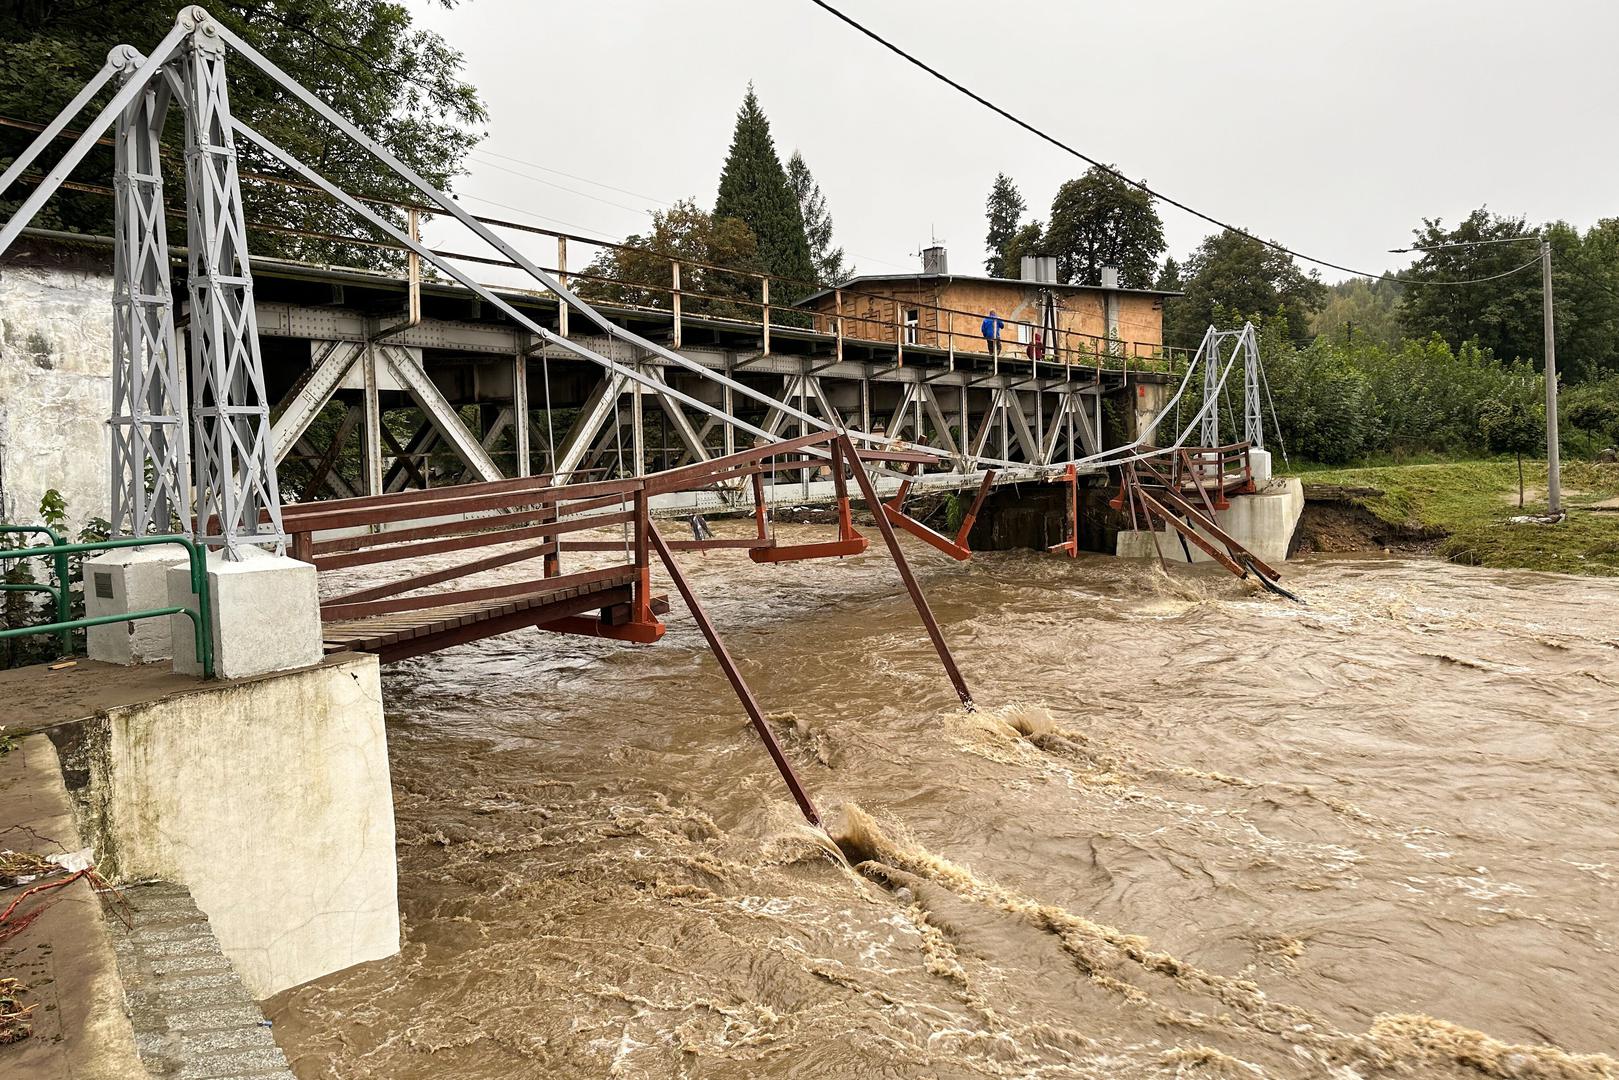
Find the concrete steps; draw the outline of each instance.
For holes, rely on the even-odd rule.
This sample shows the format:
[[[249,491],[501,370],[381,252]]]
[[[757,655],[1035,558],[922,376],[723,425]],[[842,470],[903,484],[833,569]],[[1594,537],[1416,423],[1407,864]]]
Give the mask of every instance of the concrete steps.
[[[251,1078],[293,1078],[258,1005],[248,995],[214,937],[206,916],[197,909],[186,888],[164,882],[125,888],[134,928],[130,929],[114,916],[108,916],[109,929],[140,1056],[151,1076],[172,1080],[231,1080]]]

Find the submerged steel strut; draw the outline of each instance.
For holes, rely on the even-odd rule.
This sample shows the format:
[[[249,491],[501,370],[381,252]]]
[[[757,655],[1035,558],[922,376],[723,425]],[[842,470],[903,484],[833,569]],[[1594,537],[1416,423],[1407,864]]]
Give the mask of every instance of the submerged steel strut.
[[[818,828],[822,824],[818,812],[781,748],[745,680],[719,637],[715,628],[696,598],[691,586],[675,561],[668,545],[654,524],[647,520],[648,537],[752,723],[806,820]]]

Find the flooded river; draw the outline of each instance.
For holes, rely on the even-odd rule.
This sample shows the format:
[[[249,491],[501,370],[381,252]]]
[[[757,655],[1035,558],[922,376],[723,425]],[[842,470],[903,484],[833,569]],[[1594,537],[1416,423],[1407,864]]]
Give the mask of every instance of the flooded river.
[[[912,559],[982,710],[963,713],[878,542],[855,560],[761,567],[732,552],[683,559],[840,845],[806,828],[677,597],[664,642],[637,648],[528,631],[390,667],[384,675],[398,831],[403,952],[282,994],[268,1008],[299,1078],[486,1080],[538,1077],[1616,1077],[1619,1063],[1619,583],[1471,569],[1414,559],[1315,558],[1287,566],[1302,608],[1213,571],[998,552],[958,565],[916,547]]]

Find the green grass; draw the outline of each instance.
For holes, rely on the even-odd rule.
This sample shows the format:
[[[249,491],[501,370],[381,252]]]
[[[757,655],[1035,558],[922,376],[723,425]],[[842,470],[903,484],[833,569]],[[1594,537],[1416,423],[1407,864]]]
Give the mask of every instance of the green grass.
[[[1438,545],[1439,556],[1475,565],[1619,577],[1619,513],[1586,510],[1594,502],[1619,497],[1619,464],[1598,464],[1582,461],[1565,462],[1562,475],[1563,501],[1569,516],[1559,525],[1509,525],[1506,521],[1516,515],[1545,513],[1545,462],[1524,461],[1527,496],[1523,510],[1517,507],[1517,465],[1511,458],[1327,469],[1305,466],[1292,470],[1308,484],[1339,484],[1380,489],[1384,494],[1355,500],[1383,521],[1443,531],[1445,538]]]

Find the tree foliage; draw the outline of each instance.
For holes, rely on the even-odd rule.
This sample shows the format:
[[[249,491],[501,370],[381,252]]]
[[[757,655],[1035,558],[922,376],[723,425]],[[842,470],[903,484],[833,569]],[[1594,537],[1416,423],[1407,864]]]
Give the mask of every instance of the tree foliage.
[[[1387,347],[1396,347],[1402,338],[1399,314],[1400,285],[1393,280],[1354,278],[1327,287],[1323,305],[1310,316],[1310,333],[1335,342],[1351,343],[1362,339]]]
[[[461,79],[463,57],[437,34],[415,27],[406,3],[371,0],[218,0],[206,6],[211,14],[437,186],[447,189],[481,134],[475,127],[487,117],[475,88]],[[8,17],[0,20],[0,114],[47,122],[101,68],[111,47],[126,42],[147,51],[170,31],[177,6],[152,3],[65,3],[38,0],[8,5]],[[348,190],[384,198],[405,199],[413,192],[274,86],[240,57],[229,59],[232,112]],[[364,246],[313,240],[251,228],[252,224],[353,236],[370,235],[343,210],[323,198],[243,179],[252,252],[361,265],[391,265],[397,255]],[[34,222],[40,226],[107,235],[112,227],[112,200],[99,194],[61,191]],[[172,194],[184,191],[180,176],[184,125],[180,110],[172,105],[165,134]],[[113,166],[111,149],[99,148],[76,170],[75,179],[110,186]],[[238,139],[243,172],[278,172],[265,155]],[[0,128],[0,157],[11,160],[32,137],[29,133]],[[170,219],[171,237],[183,243],[184,222]],[[25,188],[14,201],[0,202],[0,213],[9,214],[26,194]]]
[[[1158,259],[1165,249],[1163,226],[1150,195],[1100,167],[1093,167],[1080,177],[1062,184],[1053,199],[1045,241],[1045,253],[1056,256],[1060,280],[1081,285],[1100,285],[1102,266],[1119,267],[1121,285],[1127,288],[1152,288]]]
[[[1294,344],[1284,320],[1276,318],[1263,325],[1260,353],[1288,452],[1313,461],[1340,465],[1371,454],[1426,452],[1460,454],[1481,453],[1491,449],[1480,422],[1489,402],[1516,402],[1531,410],[1544,389],[1542,380],[1527,363],[1502,363],[1471,341],[1454,348],[1438,337],[1405,341],[1391,347],[1357,335],[1353,342],[1334,341],[1322,335],[1305,348]]]
[[[731,145],[722,171],[713,214],[716,219],[733,218],[743,223],[756,239],[759,258],[768,274],[798,282],[816,281],[816,270],[802,212],[777,153],[768,121],[750,84],[738,112]],[[806,287],[784,282],[773,291],[773,300],[787,302],[808,291]]]
[[[1400,322],[1407,333],[1421,338],[1435,333],[1452,342],[1475,340],[1495,355],[1508,358],[1542,359],[1541,281],[1532,268],[1509,274],[1514,269],[1534,260],[1537,250],[1535,241],[1479,243],[1532,235],[1524,217],[1502,217],[1482,208],[1474,211],[1454,228],[1446,228],[1439,218],[1424,219],[1423,227],[1414,231],[1413,247],[1423,252],[1402,276],[1413,283],[1404,290],[1400,306]],[[1423,285],[1435,281],[1474,281],[1478,283],[1453,286]],[[1446,247],[1469,243],[1477,246]]]
[[[1170,255],[1165,260],[1158,274],[1154,284],[1154,288],[1168,292],[1177,292],[1182,290],[1184,286],[1180,264]]]
[[[1552,249],[1557,359],[1561,378],[1572,381],[1598,380],[1619,374],[1619,217],[1600,220],[1583,234],[1562,221],[1548,226]],[[1544,350],[1542,341],[1524,347]]]
[[[1045,254],[1046,250],[1044,225],[1040,220],[1034,220],[1021,225],[1008,239],[1002,250],[1007,276],[1017,278],[1021,273],[1021,262],[1023,257]]]
[[[1291,340],[1302,343],[1309,339],[1309,316],[1324,303],[1326,289],[1315,272],[1305,273],[1288,255],[1240,233],[1227,230],[1206,238],[1186,261],[1183,275],[1185,295],[1166,302],[1166,338],[1173,344],[1191,346],[1201,339],[1208,325],[1237,326],[1246,320],[1282,316]]]
[[[795,150],[789,160],[786,170],[788,184],[798,202],[812,261],[815,268],[815,280],[827,287],[839,285],[855,275],[855,268],[845,265],[843,248],[833,246],[833,223],[820,187],[813,177],[801,153]]]
[[[1452,229],[1437,219],[1425,219],[1413,246],[1423,251],[1404,276],[1413,281],[1476,281],[1460,286],[1412,286],[1404,289],[1399,313],[1402,325],[1411,334],[1437,333],[1453,341],[1475,339],[1498,356],[1544,362],[1542,273],[1534,262],[1537,251],[1534,231],[1523,217],[1501,216],[1481,207]],[[1579,381],[1619,372],[1619,218],[1602,219],[1584,233],[1562,221],[1543,227],[1552,247],[1554,318],[1560,375],[1566,380]],[[1523,237],[1519,242],[1440,247],[1471,242],[1505,240]]]
[[[584,298],[612,303],[663,309],[672,308],[672,260],[681,261],[682,312],[758,320],[759,282],[749,272],[764,273],[756,239],[740,219],[733,217],[720,218],[703,211],[694,199],[685,199],[654,215],[650,233],[627,237],[621,248],[606,249],[588,265],[578,284]]]
[[[987,256],[984,263],[986,271],[991,277],[1012,277],[1018,272],[1018,264],[1007,259],[1008,246],[1020,232],[1020,221],[1028,206],[1012,179],[1003,173],[997,173],[986,203],[987,230],[985,240]]]
[[[1531,453],[1541,446],[1546,434],[1546,413],[1544,408],[1526,404],[1520,400],[1495,400],[1486,403],[1480,412],[1479,421],[1480,431],[1490,450],[1499,453],[1509,453],[1515,455],[1518,472],[1518,505],[1521,510],[1525,503],[1523,458],[1526,453]]]

